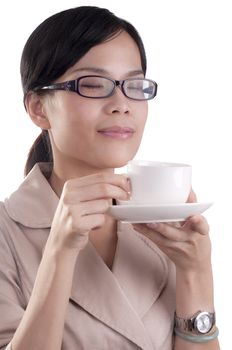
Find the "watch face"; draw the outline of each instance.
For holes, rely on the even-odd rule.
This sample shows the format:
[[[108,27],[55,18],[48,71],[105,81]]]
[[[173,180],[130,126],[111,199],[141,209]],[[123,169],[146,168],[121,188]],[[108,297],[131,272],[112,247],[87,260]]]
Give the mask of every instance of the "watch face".
[[[212,327],[212,320],[208,312],[201,312],[196,318],[194,323],[195,329],[199,332],[204,334],[205,333],[209,332]]]

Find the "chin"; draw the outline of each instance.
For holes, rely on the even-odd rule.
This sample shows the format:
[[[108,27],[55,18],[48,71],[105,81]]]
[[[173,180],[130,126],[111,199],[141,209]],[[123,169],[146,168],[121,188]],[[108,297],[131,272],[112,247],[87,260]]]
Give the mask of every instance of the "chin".
[[[109,157],[107,157],[101,162],[103,167],[106,168],[120,168],[125,166],[130,160],[134,158],[135,154],[134,153],[132,154],[126,154],[116,155],[112,155]]]
[[[91,163],[95,166],[93,167],[104,169],[111,169],[124,167],[128,162],[134,158],[139,148],[140,142],[135,142],[132,144],[128,142],[127,144],[118,143],[117,145],[108,145],[97,149],[97,152],[93,152],[91,149],[91,154],[89,154],[91,157]]]

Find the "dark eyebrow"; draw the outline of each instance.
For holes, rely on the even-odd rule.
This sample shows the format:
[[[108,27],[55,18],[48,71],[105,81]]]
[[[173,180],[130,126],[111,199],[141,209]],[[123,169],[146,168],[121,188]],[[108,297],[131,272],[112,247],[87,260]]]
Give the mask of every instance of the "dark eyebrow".
[[[94,67],[84,67],[82,68],[78,68],[72,71],[72,73],[84,71],[91,72],[97,74],[99,74],[110,75],[109,71],[106,70],[102,68]],[[139,70],[134,70],[130,71],[125,75],[129,77],[130,77],[141,74],[144,76],[144,73],[142,69],[137,69]]]

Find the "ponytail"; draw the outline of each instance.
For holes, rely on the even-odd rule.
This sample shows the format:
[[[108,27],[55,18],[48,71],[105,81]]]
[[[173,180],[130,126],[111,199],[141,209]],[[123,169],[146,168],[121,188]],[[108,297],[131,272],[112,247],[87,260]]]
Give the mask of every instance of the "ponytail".
[[[41,134],[38,136],[31,148],[29,152],[26,164],[24,170],[24,174],[25,176],[29,173],[36,163],[41,162],[53,162],[53,158],[51,145],[48,132],[47,130],[42,130]]]

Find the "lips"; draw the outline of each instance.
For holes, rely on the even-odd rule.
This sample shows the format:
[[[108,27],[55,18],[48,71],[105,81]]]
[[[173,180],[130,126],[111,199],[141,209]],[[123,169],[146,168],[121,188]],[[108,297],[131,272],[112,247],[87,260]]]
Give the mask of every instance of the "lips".
[[[98,133],[102,134],[104,136],[121,139],[127,139],[133,136],[133,135],[135,131],[134,129],[130,127],[112,126],[110,127],[109,127],[98,130]]]

